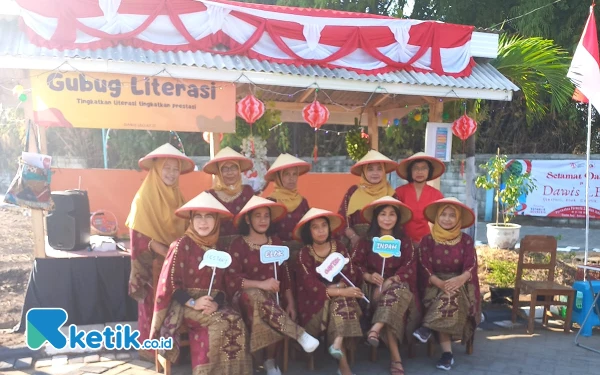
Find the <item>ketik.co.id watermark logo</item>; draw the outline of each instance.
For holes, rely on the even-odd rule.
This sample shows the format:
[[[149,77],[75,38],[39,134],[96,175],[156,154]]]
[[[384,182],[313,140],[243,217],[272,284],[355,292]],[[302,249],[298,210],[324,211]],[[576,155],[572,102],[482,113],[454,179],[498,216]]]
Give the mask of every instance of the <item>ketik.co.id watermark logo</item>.
[[[56,349],[71,348],[69,349],[82,348],[99,349],[103,347],[109,350],[154,349],[172,349],[172,338],[162,338],[158,340],[148,339],[140,344],[139,340],[140,331],[132,330],[129,324],[118,325],[114,328],[107,326],[102,331],[94,330],[86,331],[78,330],[76,325],[71,324],[68,328],[68,337],[60,330],[68,319],[68,314],[64,309],[56,308],[35,308],[29,310],[26,315],[26,344],[29,349],[36,350],[40,348],[47,342]]]

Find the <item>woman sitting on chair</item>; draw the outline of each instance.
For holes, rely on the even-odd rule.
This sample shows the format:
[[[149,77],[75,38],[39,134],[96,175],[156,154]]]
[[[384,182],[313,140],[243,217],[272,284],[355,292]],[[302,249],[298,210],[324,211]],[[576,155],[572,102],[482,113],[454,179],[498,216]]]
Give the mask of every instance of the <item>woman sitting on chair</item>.
[[[417,269],[418,261],[412,241],[402,231],[401,226],[412,218],[412,211],[406,205],[391,197],[383,197],[367,205],[362,211],[363,218],[370,224],[367,238],[360,241],[353,253],[353,261],[356,268],[361,269],[365,283],[363,288],[370,297],[371,301],[370,309],[372,313],[372,326],[368,334],[368,343],[376,348],[379,344],[380,336],[382,331],[381,339],[385,341],[390,351],[391,361],[390,374],[395,375],[400,375],[404,373],[398,346],[398,342],[410,342],[414,340],[412,334],[419,325],[420,315],[420,302],[417,290]],[[399,257],[394,256],[386,258],[384,267],[382,256],[377,253],[373,252],[373,239],[389,236],[401,241],[401,253]]]
[[[460,337],[463,344],[472,345],[475,330],[481,319],[480,292],[478,274],[477,257],[473,240],[469,235],[462,233],[461,229],[473,225],[475,218],[474,212],[455,198],[444,198],[431,203],[425,209],[424,215],[433,224],[432,233],[423,237],[420,246],[420,262],[428,282],[423,296],[424,316],[422,326],[414,332],[414,336],[424,343],[428,341],[433,330],[438,333],[443,354],[437,364],[440,369],[449,370],[454,362],[451,345],[452,336]]]
[[[264,366],[268,375],[280,375],[282,371],[274,364],[279,342],[286,336],[298,341],[306,352],[313,352],[320,343],[295,323],[296,315],[295,301],[292,292],[292,284],[287,262],[281,265],[261,262],[260,248],[264,245],[281,245],[281,241],[276,237],[270,237],[272,223],[282,218],[286,213],[284,205],[254,195],[235,218],[235,223],[241,234],[232,241],[229,250],[233,260],[227,279],[227,288],[234,305],[238,306],[250,331],[250,353],[255,354],[266,348],[266,359]]]
[[[195,165],[193,161],[170,144],[164,144],[139,160],[139,166],[148,172],[133,200],[128,218],[125,224],[130,230],[131,268],[129,284],[129,295],[138,302],[138,329],[140,333],[139,340],[143,341],[149,338],[150,328],[152,321],[154,305],[154,299],[153,272],[160,273],[160,267],[153,271],[153,262],[162,265],[172,242],[184,234],[187,224],[186,220],[177,217],[173,212],[186,202],[179,188],[179,176],[194,171]],[[154,351],[139,349],[139,357],[144,360],[154,362]]]
[[[220,220],[229,218],[233,215],[209,193],[203,192],[176,211],[178,216],[190,220],[190,225],[184,236],[172,244],[161,272],[157,290],[151,333],[151,338],[173,338],[173,347],[162,355],[171,362],[177,362],[180,350],[178,330],[184,324],[188,329],[193,374],[215,374],[245,375],[252,373],[252,363],[246,347],[246,328],[240,314],[225,304],[224,283],[224,271],[215,267],[214,280],[212,267],[199,267],[207,250],[215,249],[220,229]]]
[[[360,288],[362,276],[359,270],[350,262],[345,265],[341,272],[357,287],[353,287],[339,274],[330,282],[323,278],[316,270],[330,254],[339,253],[346,258],[350,258],[346,249],[340,241],[332,239],[332,235],[342,227],[344,220],[340,215],[324,210],[312,207],[300,221],[294,230],[294,237],[303,241],[305,246],[300,250],[296,265],[298,311],[301,325],[314,337],[326,331],[330,355],[339,361],[338,374],[345,375],[352,374],[347,357],[348,350],[352,350],[356,344],[356,339],[363,336],[360,324],[361,311],[357,299],[365,297]]]

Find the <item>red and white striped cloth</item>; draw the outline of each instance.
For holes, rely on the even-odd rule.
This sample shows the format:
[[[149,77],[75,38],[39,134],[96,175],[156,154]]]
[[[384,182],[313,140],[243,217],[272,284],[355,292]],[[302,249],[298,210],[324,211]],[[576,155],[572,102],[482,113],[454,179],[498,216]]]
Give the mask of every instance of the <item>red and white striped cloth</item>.
[[[121,45],[132,46],[154,51],[201,51],[216,54],[239,55],[260,60],[295,65],[313,64],[328,68],[343,68],[365,74],[375,74],[401,70],[411,70],[460,77],[469,76],[474,63],[471,51],[471,39],[474,27],[430,21],[407,20],[359,13],[275,6],[218,0],[26,0],[16,0],[22,11],[22,24],[33,44],[52,49],[98,49]]]
[[[573,82],[576,87],[575,93],[573,99],[586,103],[590,102],[595,107],[597,111],[600,111],[600,63],[596,24],[592,5],[590,8],[590,13],[583,32],[582,36],[574,54],[567,76]]]

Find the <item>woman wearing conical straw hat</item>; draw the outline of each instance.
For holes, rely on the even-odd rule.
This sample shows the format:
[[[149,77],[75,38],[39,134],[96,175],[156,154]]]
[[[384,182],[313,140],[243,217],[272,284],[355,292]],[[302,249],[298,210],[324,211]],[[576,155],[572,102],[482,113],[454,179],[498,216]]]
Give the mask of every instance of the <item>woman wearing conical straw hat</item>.
[[[418,243],[422,237],[430,233],[430,226],[427,220],[423,215],[423,211],[426,206],[432,202],[443,198],[443,194],[435,188],[427,184],[427,181],[434,180],[441,176],[445,171],[445,165],[441,160],[427,155],[423,152],[419,152],[410,157],[405,159],[399,163],[396,170],[398,175],[403,179],[407,180],[408,184],[398,187],[395,192],[398,199],[409,206],[414,213],[413,219],[404,226],[405,230],[408,235],[414,242]]]
[[[364,237],[369,226],[361,216],[360,211],[368,204],[375,200],[384,196],[395,196],[394,190],[386,179],[386,174],[396,170],[397,163],[375,150],[371,150],[351,168],[351,173],[360,177],[360,183],[351,187],[345,195],[338,211],[346,221],[346,227],[344,232],[346,244],[351,243],[347,246],[350,248],[355,246],[360,238]]]
[[[269,198],[284,205],[288,212],[286,216],[274,224],[274,232],[290,249],[293,254],[289,257],[295,260],[295,254],[301,246],[301,243],[293,239],[292,232],[295,226],[310,208],[307,200],[297,191],[298,177],[309,172],[311,168],[311,164],[286,153],[282,154],[278,157],[265,175],[266,182],[274,182],[275,187]]]
[[[251,169],[253,165],[252,161],[229,147],[220,150],[213,159],[206,163],[203,169],[204,172],[215,176],[212,189],[207,191],[218,199],[232,214],[237,215],[244,206],[254,195],[254,191],[251,186],[242,184],[242,173]],[[221,232],[220,243],[223,248],[227,248],[231,240],[237,235],[237,231],[232,222],[228,221],[224,221],[221,225]]]
[[[432,232],[420,241],[420,263],[427,280],[423,280],[426,286],[422,300],[424,311],[422,326],[413,333],[415,337],[425,343],[430,338],[432,331],[438,332],[438,340],[442,349],[442,355],[436,366],[441,369],[449,370],[454,362],[450,340],[454,337],[461,338],[463,344],[472,342],[476,328],[481,320],[481,306],[477,256],[472,238],[460,230],[474,225],[475,216],[472,210],[455,198],[444,198],[426,205],[424,215],[433,225]]]
[[[318,345],[318,340],[306,333],[303,328],[296,324],[296,306],[293,295],[291,274],[286,260],[280,265],[276,263],[262,263],[260,248],[265,245],[283,245],[276,236],[272,236],[272,224],[285,216],[287,212],[284,205],[255,195],[236,216],[234,222],[241,235],[232,241],[228,251],[233,260],[227,276],[227,291],[234,304],[239,307],[250,331],[250,353],[257,354],[266,348],[266,360],[263,365],[269,375],[278,375],[282,373],[275,364],[275,358],[281,342],[286,336],[298,341],[305,351],[310,352],[314,351]]]
[[[162,259],[166,257],[169,245],[184,233],[187,225],[186,221],[177,217],[173,212],[186,202],[179,188],[179,176],[193,171],[195,166],[193,161],[170,144],[164,144],[139,160],[139,167],[149,171],[133,200],[130,212],[125,224],[130,229],[131,271],[129,283],[129,295],[138,302],[138,328],[142,342],[149,337],[150,327],[153,314],[154,297],[153,282],[153,260],[156,256]],[[142,359],[154,361],[154,351],[140,349],[139,354]]]
[[[339,274],[329,282],[320,275],[316,270],[330,254],[337,253],[350,260],[350,255],[341,241],[337,240],[332,236],[344,228],[344,220],[341,215],[325,210],[317,208],[311,208],[298,223],[294,230],[294,238],[301,239],[305,245],[299,252],[295,267],[299,321],[309,334],[316,337],[322,332],[326,332],[327,338],[328,351],[331,356],[338,360],[338,374],[347,375],[352,374],[347,358],[348,350],[355,348],[359,338],[363,337],[360,321],[362,315],[358,300],[365,297],[360,288],[362,281],[362,274],[351,261],[344,265],[342,272],[355,286],[350,285],[346,279]]]
[[[176,362],[180,354],[177,330],[184,324],[188,329],[192,367],[192,374],[231,375],[248,375],[252,373],[252,362],[246,347],[246,327],[240,314],[225,303],[225,270],[215,268],[213,278],[213,268],[208,266],[200,267],[208,250],[215,249],[219,235],[221,219],[227,220],[234,216],[209,193],[203,192],[176,211],[176,215],[190,224],[184,235],[172,243],[160,276],[157,291],[151,334],[152,338],[173,338],[173,347],[164,354],[170,361]]]
[[[402,232],[402,225],[410,221],[413,214],[409,207],[398,200],[391,197],[382,197],[365,206],[361,212],[365,220],[371,224],[366,238],[360,240],[353,252],[353,264],[362,272],[364,283],[363,288],[369,296],[371,303],[367,309],[367,315],[372,325],[367,336],[368,343],[376,348],[379,344],[380,339],[384,340],[390,351],[391,362],[390,367],[391,374],[398,375],[404,374],[398,343],[410,343],[414,341],[412,334],[419,325],[421,314],[421,309],[417,283],[417,276],[418,256],[411,240]],[[401,252],[399,257],[393,256],[385,259],[379,254],[373,251],[374,239],[389,236],[401,241]]]

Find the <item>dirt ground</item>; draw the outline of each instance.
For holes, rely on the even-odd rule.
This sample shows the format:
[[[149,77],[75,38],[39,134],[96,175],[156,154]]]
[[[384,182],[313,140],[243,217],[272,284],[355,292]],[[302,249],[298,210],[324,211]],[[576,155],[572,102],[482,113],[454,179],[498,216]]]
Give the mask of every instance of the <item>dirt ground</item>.
[[[6,207],[0,207],[0,340],[0,346],[21,346],[25,344],[21,334],[15,334],[10,331],[19,322],[32,263],[33,245],[33,239],[31,227],[31,220],[27,210],[16,207]]]
[[[0,260],[0,347],[24,346],[24,339],[22,334],[13,333],[12,329],[20,320],[23,303],[32,264],[33,244],[31,225],[31,219],[28,215],[28,210],[10,206],[0,207]],[[477,249],[478,254],[481,294],[484,299],[484,306],[489,305],[485,303],[486,295],[490,298],[488,293],[490,285],[488,261],[492,259],[501,260],[507,260],[516,264],[518,260],[518,254],[514,251],[489,249],[486,245]],[[557,262],[557,281],[568,285],[572,284],[575,274],[574,267],[569,264],[569,260]]]

